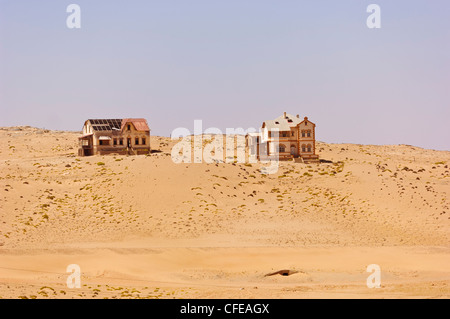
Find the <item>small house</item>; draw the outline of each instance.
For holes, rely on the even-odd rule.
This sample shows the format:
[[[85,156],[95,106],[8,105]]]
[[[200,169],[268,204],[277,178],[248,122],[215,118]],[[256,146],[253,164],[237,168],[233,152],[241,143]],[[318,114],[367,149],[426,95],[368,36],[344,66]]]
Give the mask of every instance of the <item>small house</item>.
[[[103,155],[109,154],[130,155],[148,154],[151,152],[150,143],[150,130],[146,120],[142,118],[129,118],[125,119],[88,119],[84,124],[81,137],[79,137],[79,149],[78,156]]]

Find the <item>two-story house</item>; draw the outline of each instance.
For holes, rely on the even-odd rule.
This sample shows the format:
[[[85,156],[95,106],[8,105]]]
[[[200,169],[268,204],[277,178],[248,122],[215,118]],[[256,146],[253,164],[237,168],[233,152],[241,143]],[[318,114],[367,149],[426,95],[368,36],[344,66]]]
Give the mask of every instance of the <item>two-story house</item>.
[[[319,156],[314,153],[316,152],[315,143],[315,127],[317,126],[306,117],[300,119],[299,115],[295,116],[285,113],[276,119],[263,122],[260,133],[252,133],[247,135],[247,145],[249,148],[249,155],[259,160],[266,157],[270,158],[276,156],[281,160],[290,160],[294,158],[300,158],[306,161],[317,161]]]

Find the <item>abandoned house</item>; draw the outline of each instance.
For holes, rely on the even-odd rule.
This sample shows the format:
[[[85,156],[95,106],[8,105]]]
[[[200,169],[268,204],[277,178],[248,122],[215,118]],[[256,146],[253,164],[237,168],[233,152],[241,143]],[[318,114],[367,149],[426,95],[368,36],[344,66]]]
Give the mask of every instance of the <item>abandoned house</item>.
[[[103,155],[107,154],[132,155],[150,154],[150,146],[150,130],[146,120],[142,118],[129,118],[125,119],[88,119],[84,124],[81,137],[79,137],[79,149],[78,156]]]
[[[294,160],[298,162],[316,162],[320,159],[315,153],[316,149],[315,144],[315,127],[317,126],[306,117],[302,120],[299,115],[293,116],[284,112],[284,114],[276,119],[263,122],[260,133],[249,133],[247,136],[247,144],[249,151],[249,155],[259,160],[265,157],[269,158],[278,155],[279,160]]]

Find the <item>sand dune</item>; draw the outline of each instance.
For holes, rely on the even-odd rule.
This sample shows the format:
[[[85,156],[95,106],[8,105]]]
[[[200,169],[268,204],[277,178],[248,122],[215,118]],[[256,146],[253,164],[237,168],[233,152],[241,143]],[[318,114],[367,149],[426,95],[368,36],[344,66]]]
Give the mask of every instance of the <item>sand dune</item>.
[[[406,145],[365,145],[317,143],[318,155],[332,163],[308,164],[281,162],[278,174],[262,175],[259,171],[263,164],[174,164],[170,156],[171,148],[176,142],[164,137],[151,137],[152,148],[159,151],[147,156],[110,156],[76,157],[78,132],[62,132],[42,130],[30,127],[0,128],[0,283],[0,298],[323,298],[413,298],[417,297],[446,298],[450,297],[450,217],[449,202],[450,152],[429,150]],[[66,285],[66,266],[77,263],[82,269],[82,288],[69,290]],[[382,270],[382,288],[370,290],[366,285],[368,264],[379,264]],[[291,276],[263,276],[283,269],[295,271]]]

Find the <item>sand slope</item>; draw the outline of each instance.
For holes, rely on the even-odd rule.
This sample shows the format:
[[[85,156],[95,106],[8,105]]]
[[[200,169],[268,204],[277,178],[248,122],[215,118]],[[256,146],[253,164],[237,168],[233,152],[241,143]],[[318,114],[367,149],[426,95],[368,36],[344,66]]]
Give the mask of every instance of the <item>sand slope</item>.
[[[159,151],[149,156],[110,156],[76,157],[78,132],[46,131],[29,127],[0,128],[0,289],[0,298],[28,297],[47,298],[88,297],[97,298],[145,297],[154,298],[299,298],[320,297],[345,298],[450,297],[450,291],[450,217],[449,202],[450,152],[428,150],[406,145],[383,146],[317,143],[320,157],[334,163],[308,164],[281,162],[278,174],[262,175],[259,171],[261,164],[174,164],[170,156],[170,149],[176,142],[164,137],[151,137],[152,148]],[[82,289],[66,288],[66,267],[74,262],[82,268]],[[366,285],[366,266],[375,263],[382,268],[382,289],[369,289]],[[280,268],[298,271],[290,276],[263,276]]]

